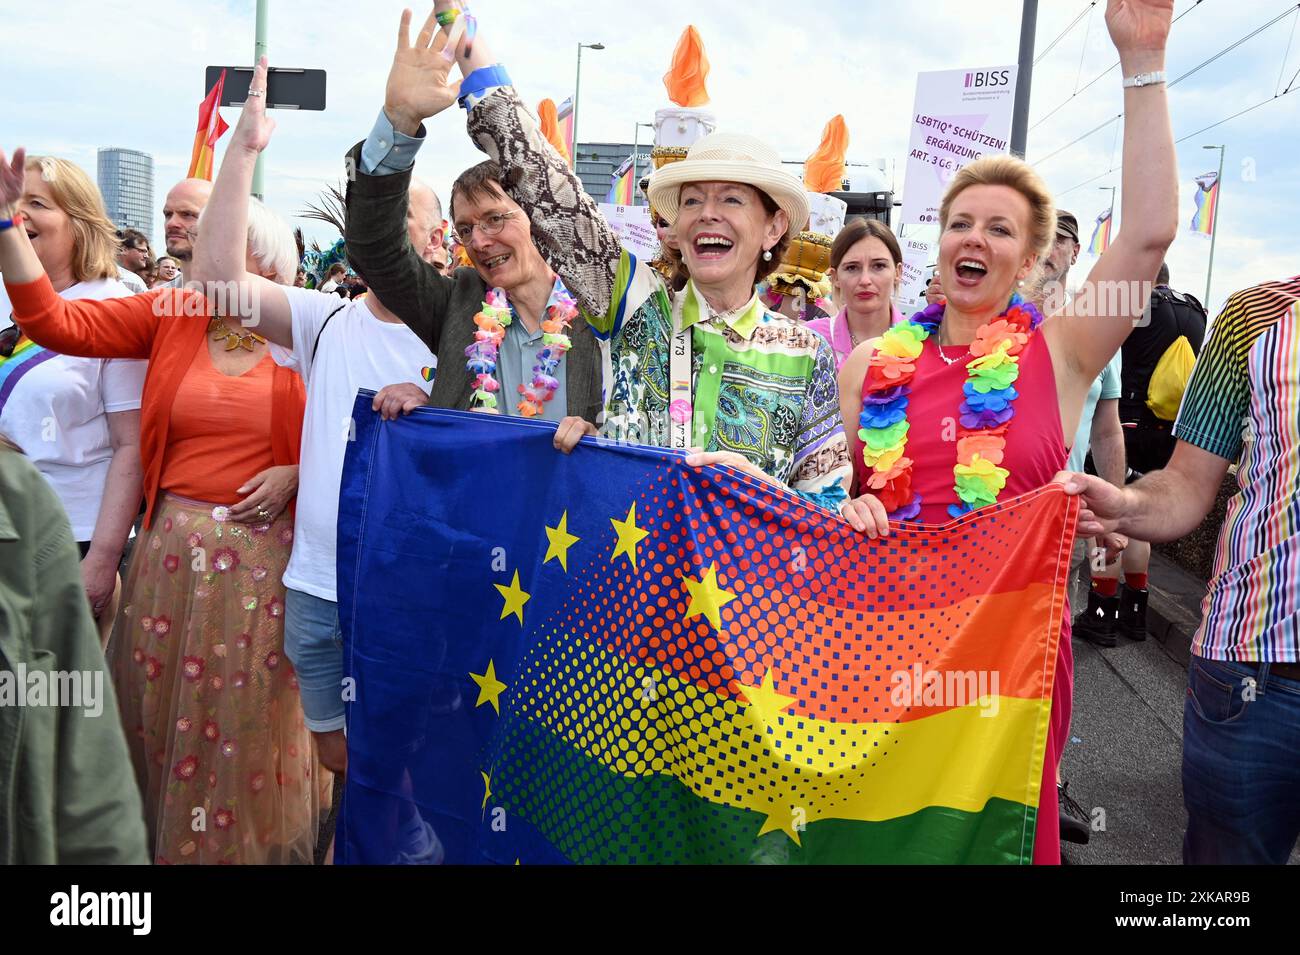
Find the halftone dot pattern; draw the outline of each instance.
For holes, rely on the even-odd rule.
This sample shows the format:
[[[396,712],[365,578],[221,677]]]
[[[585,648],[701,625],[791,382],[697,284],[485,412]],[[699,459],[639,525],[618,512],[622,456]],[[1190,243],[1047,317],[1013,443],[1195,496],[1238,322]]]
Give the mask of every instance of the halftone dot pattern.
[[[636,496],[638,525],[651,532],[640,544],[637,571],[624,558],[611,562],[614,534],[605,532],[575,570],[566,604],[538,629],[542,638],[559,633],[592,635],[629,660],[662,668],[724,698],[734,697],[736,681],[756,686],[770,667],[780,692],[796,697],[792,712],[834,721],[895,721],[909,718],[915,708],[891,700],[891,676],[919,666],[925,671],[984,669],[1005,665],[993,643],[1036,610],[1036,602],[1020,599],[1027,587],[1046,600],[1054,598],[1059,561],[1023,558],[1042,550],[1032,533],[1038,508],[990,506],[957,522],[962,531],[947,538],[943,564],[927,545],[937,532],[932,528],[897,528],[890,538],[870,544],[837,519],[806,505],[797,508],[765,487],[725,483],[675,470],[657,475]],[[701,614],[685,620],[690,599],[683,578],[698,579],[715,565],[719,587],[736,597],[721,608],[722,629],[717,632]],[[984,643],[953,651],[954,637],[981,623]],[[1036,696],[1050,683],[1050,673],[1022,659],[1019,670],[1033,669]],[[1007,555],[999,563],[987,560],[988,553]],[[968,666],[972,648],[980,666]],[[589,515],[588,524],[607,516]]]
[[[916,718],[942,711],[890,700],[888,675],[917,664],[929,669],[954,663],[947,646],[987,601],[1016,602],[1027,586],[1055,590],[1059,562],[1047,560],[1009,575],[1005,563],[989,572],[981,553],[1014,554],[1033,515],[991,507],[950,539],[949,560],[939,564],[925,538],[934,530],[905,528],[876,546],[861,546],[852,531],[819,514],[792,515],[790,503],[761,488],[729,484],[724,492],[708,477],[673,471],[654,478],[637,497],[637,523],[650,534],[638,544],[637,571],[624,559],[612,560],[615,533],[590,534],[608,515],[584,514],[591,549],[577,560],[564,604],[537,628],[516,673],[488,761],[501,804],[524,815],[567,856],[590,861],[652,861],[665,834],[703,826],[697,802],[665,798],[661,786],[673,779],[700,799],[756,813],[749,837],[776,828],[798,841],[795,819],[880,819],[881,806],[899,814],[920,811],[929,803],[881,798],[874,788],[899,787],[872,778],[909,737],[923,748],[968,714],[967,706],[942,725]],[[1016,717],[989,734],[977,757],[1016,764],[996,796],[1035,805],[1037,775],[1019,763],[1030,758],[1026,744],[1044,725],[1055,645],[1046,630],[1033,662],[1037,680]],[[697,580],[715,566],[719,587],[737,597],[722,607],[720,631],[700,615],[687,620],[686,576]],[[778,693],[793,699],[782,713],[757,716],[737,687],[758,687],[770,669]],[[646,807],[631,793],[652,791],[661,805]],[[572,767],[577,778],[556,778],[560,765]],[[607,785],[611,771],[623,781],[612,789]],[[979,813],[983,802],[960,808]]]

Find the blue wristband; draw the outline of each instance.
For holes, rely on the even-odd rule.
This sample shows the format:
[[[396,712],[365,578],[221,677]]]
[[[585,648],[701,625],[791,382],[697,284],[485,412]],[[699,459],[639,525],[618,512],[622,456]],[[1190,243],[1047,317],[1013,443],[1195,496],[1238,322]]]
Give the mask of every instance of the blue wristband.
[[[496,87],[513,85],[505,68],[499,64],[490,66],[476,69],[462,81],[458,103],[462,108],[469,109],[476,104],[486,90]]]

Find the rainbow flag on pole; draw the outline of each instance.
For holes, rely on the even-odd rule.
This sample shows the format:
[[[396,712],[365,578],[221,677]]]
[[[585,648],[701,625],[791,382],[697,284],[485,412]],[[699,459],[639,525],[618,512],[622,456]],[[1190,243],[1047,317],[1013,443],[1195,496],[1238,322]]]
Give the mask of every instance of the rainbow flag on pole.
[[[1113,211],[1113,207],[1104,211],[1098,216],[1092,237],[1087,251],[1091,254],[1100,256],[1107,250],[1111,241],[1111,234]]]
[[[216,141],[228,130],[228,125],[222,118],[219,111],[226,74],[224,68],[216,83],[200,105],[197,129],[193,145],[191,163],[187,174],[188,178],[212,179]]]
[[[777,487],[720,468],[692,469],[672,452],[585,439],[571,456],[555,453],[553,424],[428,408],[382,423],[363,390],[355,406],[356,440],[349,443],[340,499],[339,594],[349,680],[349,768],[337,842],[337,861],[362,864],[443,859],[449,863],[1030,863],[1077,501],[1053,485],[973,512],[943,527],[898,524],[887,539],[869,541],[832,515]],[[481,473],[529,473],[529,494],[485,493]],[[447,465],[468,452],[479,464],[471,470]],[[410,480],[372,480],[396,472]]]
[[[1191,223],[1191,232],[1210,237],[1214,232],[1220,182],[1217,172],[1211,172],[1196,178],[1198,189],[1195,195],[1196,210]]]
[[[628,157],[618,168],[614,173],[611,188],[606,198],[606,203],[616,205],[629,206],[634,204],[635,188],[635,155]]]

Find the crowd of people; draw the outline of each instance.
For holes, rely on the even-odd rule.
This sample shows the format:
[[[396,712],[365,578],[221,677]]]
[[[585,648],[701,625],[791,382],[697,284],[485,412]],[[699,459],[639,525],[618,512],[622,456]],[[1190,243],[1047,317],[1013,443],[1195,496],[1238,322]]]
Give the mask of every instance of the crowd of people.
[[[68,751],[57,727],[0,728],[73,764],[92,747],[97,787],[71,764],[66,785],[83,808],[101,792],[140,816],[87,832],[53,810],[27,839],[0,839],[17,860],[151,859],[159,863],[310,863],[322,817],[348,764],[344,667],[335,565],[341,471],[356,390],[375,390],[374,411],[389,419],[426,405],[548,420],[561,454],[592,434],[684,452],[688,467],[724,466],[781,487],[874,539],[904,520],[936,524],[1056,481],[1083,498],[1075,563],[1088,571],[1087,609],[1062,621],[1034,847],[1035,863],[1059,863],[1061,838],[1087,840],[1087,818],[1058,775],[1074,699],[1071,633],[1105,646],[1145,637],[1149,544],[1185,534],[1206,515],[1231,464],[1241,461],[1190,670],[1184,761],[1188,862],[1285,861],[1300,834],[1300,612],[1292,561],[1300,493],[1294,341],[1300,278],[1233,295],[1205,345],[1205,310],[1169,287],[1164,257],[1177,229],[1177,170],[1163,70],[1173,4],[1165,0],[1110,0],[1106,22],[1125,76],[1121,230],[1072,297],[1064,293],[1080,249],[1078,227],[1030,165],[1010,156],[984,156],[957,172],[941,200],[938,261],[923,311],[907,317],[897,307],[903,254],[888,224],[865,218],[847,222],[829,252],[837,312],[805,322],[770,310],[758,290],[809,217],[808,195],[765,142],[736,132],[710,132],[647,184],[664,253],[653,263],[630,255],[516,91],[483,30],[468,44],[453,2],[441,0],[412,42],[405,13],[382,107],[368,135],[348,153],[344,262],[308,276],[290,227],[249,194],[255,163],[274,132],[265,105],[267,63],[260,62],[215,182],[183,180],[165,201],[166,256],[155,261],[143,234],[112,229],[95,188],[71,162],[0,152],[0,265],[15,324],[0,335],[0,486],[34,494],[15,448],[43,475],[71,521],[71,541],[29,538],[70,608],[63,637],[33,623],[26,658],[62,639],[85,658],[85,631],[98,622],[124,735],[81,730]],[[456,245],[448,242],[439,198],[411,172],[427,123],[460,102],[470,137],[489,157],[455,179],[448,210]],[[1146,400],[1179,342],[1200,354],[1177,423]],[[401,862],[437,862],[438,837],[413,814]],[[84,600],[67,601],[77,543]],[[1133,296],[1091,296],[1103,285],[1143,289]],[[128,570],[117,574],[139,515]]]

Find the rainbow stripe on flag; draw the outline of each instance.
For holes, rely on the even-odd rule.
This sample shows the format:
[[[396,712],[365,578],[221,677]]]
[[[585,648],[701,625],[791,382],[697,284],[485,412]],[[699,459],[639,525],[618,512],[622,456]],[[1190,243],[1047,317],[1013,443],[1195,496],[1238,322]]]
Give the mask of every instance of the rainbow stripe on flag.
[[[349,670],[358,692],[349,709],[349,771],[337,846],[340,863],[381,863],[427,857],[434,840],[452,863],[1030,863],[1076,503],[1054,485],[971,513],[944,527],[898,526],[887,540],[868,541],[829,514],[782,490],[723,469],[689,469],[672,452],[586,440],[571,456],[554,452],[552,424],[423,408],[395,422],[381,422],[363,391],[354,410],[358,440],[349,444],[340,503],[339,595]],[[529,494],[484,494],[480,473],[529,473]],[[476,461],[475,469],[448,467],[451,449]],[[397,471],[411,481],[371,480]]]
[[[1111,241],[1111,233],[1113,217],[1113,208],[1108,208],[1098,216],[1088,250],[1090,254],[1101,256],[1108,248]]]
[[[611,188],[606,198],[606,203],[616,205],[629,206],[634,204],[635,190],[635,169],[634,156],[629,156],[618,168],[613,175]]]
[[[1196,178],[1198,189],[1195,195],[1196,211],[1191,222],[1191,231],[1200,235],[1209,236],[1213,235],[1215,223],[1220,182],[1218,172],[1211,172]]]

